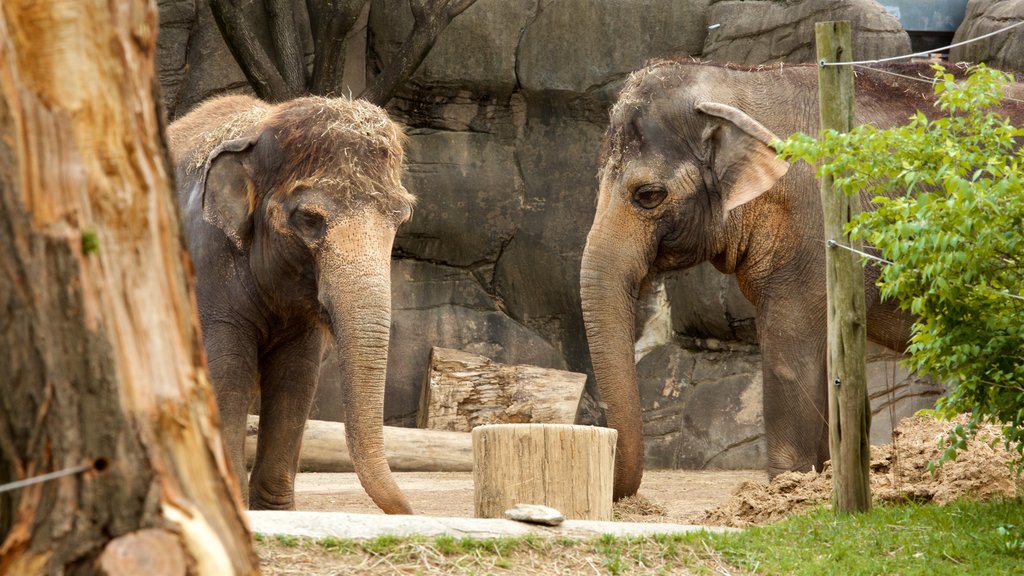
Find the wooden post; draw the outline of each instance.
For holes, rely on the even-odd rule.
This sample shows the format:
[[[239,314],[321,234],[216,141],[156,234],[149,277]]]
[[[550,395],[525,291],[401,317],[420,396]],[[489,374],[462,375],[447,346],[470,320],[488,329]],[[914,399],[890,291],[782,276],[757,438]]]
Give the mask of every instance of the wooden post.
[[[870,409],[866,384],[866,321],[863,271],[854,254],[838,247],[834,243],[851,246],[844,227],[860,210],[858,197],[852,200],[841,192],[834,190],[832,177],[826,176],[821,181],[821,195],[824,217],[828,306],[828,354],[829,442],[833,474],[833,506],[837,512],[867,511],[870,506],[869,468],[870,454]],[[852,61],[850,21],[816,23],[816,41],[819,66],[819,96],[821,129],[848,132],[854,124],[854,87],[852,66],[829,66],[824,64]]]
[[[614,429],[588,426],[545,424],[500,424],[479,426],[472,430],[474,461],[474,492],[476,517],[502,517],[505,510],[517,504],[541,504],[558,509],[567,519],[611,520],[615,445],[617,433]]]

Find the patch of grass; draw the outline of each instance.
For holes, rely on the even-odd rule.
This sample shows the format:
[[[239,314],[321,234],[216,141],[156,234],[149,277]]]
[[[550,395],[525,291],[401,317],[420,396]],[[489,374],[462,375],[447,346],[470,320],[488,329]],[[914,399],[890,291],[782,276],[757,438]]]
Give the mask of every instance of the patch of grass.
[[[275,538],[276,541],[284,546],[289,547],[294,547],[298,546],[300,542],[300,538],[296,536],[288,535],[276,535]]]
[[[350,554],[355,552],[358,548],[356,541],[349,539],[341,539],[333,537],[327,537],[317,541],[324,550],[345,554]]]
[[[378,556],[386,556],[399,553],[406,543],[407,539],[391,535],[384,535],[362,542],[361,547],[367,553]]]
[[[726,533],[695,532],[682,534],[626,538],[607,535],[582,541],[566,537],[547,538],[539,536],[479,539],[439,536],[434,538],[386,536],[368,540],[320,539],[256,535],[265,574],[295,574],[297,564],[307,576],[344,573],[450,575],[509,574],[513,576],[530,576],[555,573],[654,575],[670,574],[815,575],[825,574],[927,576],[1024,574],[1024,499],[985,503],[962,501],[943,506],[910,502],[880,506],[865,514],[838,516],[823,507],[773,525]]]
[[[831,510],[820,508],[773,525],[748,529],[743,532],[713,535],[707,540],[729,563],[762,574],[818,575],[823,573],[864,574],[889,574],[935,576],[948,574],[997,575],[1024,574],[1024,500],[1008,500],[988,503],[960,501],[943,506],[909,503],[879,506],[864,514],[837,516]]]

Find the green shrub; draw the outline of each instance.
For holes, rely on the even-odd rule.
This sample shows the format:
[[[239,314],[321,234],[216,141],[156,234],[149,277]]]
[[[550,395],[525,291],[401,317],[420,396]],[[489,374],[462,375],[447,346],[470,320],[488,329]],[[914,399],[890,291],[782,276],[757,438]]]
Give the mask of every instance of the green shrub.
[[[836,187],[851,195],[862,191],[872,196],[875,209],[850,222],[849,235],[876,247],[889,263],[883,266],[879,284],[883,297],[897,299],[902,307],[916,315],[906,362],[911,369],[946,382],[950,390],[934,409],[943,418],[969,411],[969,425],[955,428],[947,439],[945,459],[954,457],[983,420],[1001,422],[1008,449],[1016,453],[1018,473],[1024,460],[1024,284],[1021,267],[1024,250],[1024,158],[1015,141],[1024,137],[1024,131],[991,110],[1002,101],[1002,87],[1012,77],[981,65],[969,68],[966,80],[959,82],[941,66],[935,65],[935,88],[942,117],[930,121],[920,111],[904,126],[882,130],[863,124],[846,135],[824,130],[818,140],[802,133],[776,145],[782,157],[818,163],[818,175],[832,175]]]

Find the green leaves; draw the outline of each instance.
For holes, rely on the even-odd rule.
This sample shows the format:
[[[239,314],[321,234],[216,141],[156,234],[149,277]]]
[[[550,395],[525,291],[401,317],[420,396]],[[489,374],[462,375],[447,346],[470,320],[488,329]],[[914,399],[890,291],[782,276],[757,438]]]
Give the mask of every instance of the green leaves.
[[[1024,160],[1013,139],[1024,137],[1024,131],[988,109],[1002,100],[1002,85],[1010,81],[1008,74],[980,65],[969,69],[967,80],[958,82],[940,66],[934,66],[937,107],[946,114],[932,121],[919,111],[904,126],[883,130],[865,124],[844,135],[824,130],[817,139],[800,133],[776,145],[781,157],[791,161],[801,160],[817,165],[818,176],[832,175],[837,189],[872,199],[873,211],[865,212],[849,226],[848,233],[880,249],[882,257],[894,263],[883,267],[879,282],[883,297],[897,299],[902,307],[916,315],[906,363],[917,372],[929,374],[949,384],[949,395],[939,401],[935,410],[944,417],[970,411],[973,425],[955,430],[948,440],[947,456],[952,457],[981,420],[992,419],[1003,423],[1007,444],[1024,460],[1024,300],[1011,297],[1024,295],[1024,273],[1021,266],[1024,249]]]

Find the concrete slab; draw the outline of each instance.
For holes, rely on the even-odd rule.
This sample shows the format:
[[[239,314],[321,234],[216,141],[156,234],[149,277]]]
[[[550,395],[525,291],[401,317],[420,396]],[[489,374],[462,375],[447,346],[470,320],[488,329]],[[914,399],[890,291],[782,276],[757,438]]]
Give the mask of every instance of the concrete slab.
[[[716,532],[733,531],[737,529],[683,524],[568,520],[556,527],[543,526],[503,519],[401,515],[362,514],[337,512],[249,511],[249,519],[253,532],[268,535],[288,535],[321,538],[368,539],[386,535],[434,537],[448,535],[458,538],[468,537],[480,539],[523,536],[532,534],[549,537],[567,537],[577,539],[588,539],[607,534],[624,537],[682,533],[698,531]]]

